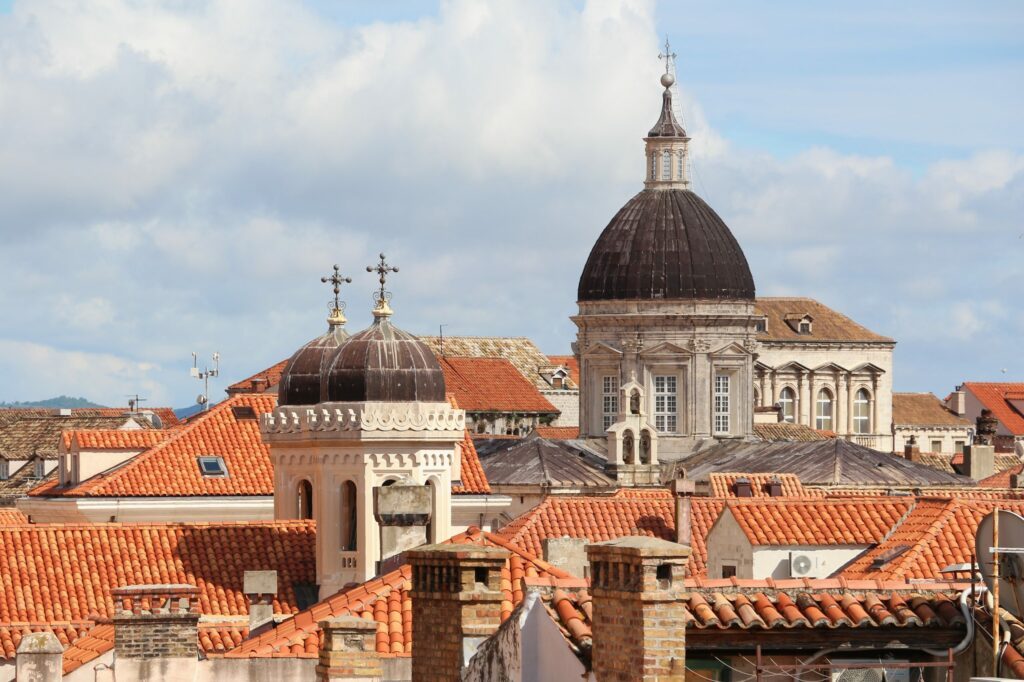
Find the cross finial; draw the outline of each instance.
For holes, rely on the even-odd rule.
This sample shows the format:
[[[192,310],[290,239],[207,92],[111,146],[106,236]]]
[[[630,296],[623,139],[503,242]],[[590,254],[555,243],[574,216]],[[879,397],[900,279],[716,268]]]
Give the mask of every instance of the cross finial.
[[[667,34],[663,53],[659,53],[658,58],[665,60],[665,73],[670,75],[670,68],[677,55],[671,51],[669,40]]]
[[[391,265],[386,262],[385,254],[381,253],[379,256],[379,262],[374,266],[367,266],[367,272],[376,272],[379,277],[380,289],[375,295],[377,305],[374,311],[375,316],[381,317],[392,314],[388,302],[391,293],[386,291],[385,286],[388,274],[398,272],[399,268]]]
[[[331,283],[334,295],[333,301],[330,305],[330,314],[327,320],[331,326],[342,325],[346,322],[343,312],[346,305],[339,299],[340,289],[342,284],[347,284],[352,282],[351,278],[346,276],[341,275],[339,267],[336,263],[333,267],[333,275],[321,277],[321,283]]]

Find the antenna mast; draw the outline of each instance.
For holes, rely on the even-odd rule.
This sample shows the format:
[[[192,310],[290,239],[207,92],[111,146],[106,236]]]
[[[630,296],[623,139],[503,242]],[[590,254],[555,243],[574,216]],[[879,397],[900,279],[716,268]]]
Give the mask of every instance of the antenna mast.
[[[209,410],[209,378],[219,376],[219,361],[220,357],[219,352],[212,353],[213,370],[207,365],[201,372],[198,366],[198,354],[192,351],[193,365],[190,371],[191,376],[199,380],[203,381],[203,391],[197,398],[197,404],[202,405],[204,412]]]

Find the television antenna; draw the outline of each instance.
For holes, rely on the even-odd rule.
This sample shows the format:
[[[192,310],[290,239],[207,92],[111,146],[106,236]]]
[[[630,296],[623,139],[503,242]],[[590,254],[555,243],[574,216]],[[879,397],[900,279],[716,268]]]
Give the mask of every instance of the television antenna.
[[[209,380],[212,376],[215,378],[219,376],[219,364],[220,356],[218,352],[212,353],[213,370],[208,365],[201,371],[198,367],[198,354],[192,351],[193,365],[190,371],[190,375],[194,378],[203,381],[203,392],[197,396],[197,404],[203,406],[203,411],[209,410]]]
[[[994,663],[998,663],[1000,638],[999,633],[1000,622],[999,609],[1004,609],[1019,618],[1024,614],[1024,519],[1019,514],[997,508],[982,519],[976,532],[975,549],[980,572],[993,597],[993,649]]]
[[[128,402],[129,412],[135,412],[141,410],[141,403],[147,401],[147,398],[140,397],[138,393],[134,394],[129,394],[125,397],[128,397]]]

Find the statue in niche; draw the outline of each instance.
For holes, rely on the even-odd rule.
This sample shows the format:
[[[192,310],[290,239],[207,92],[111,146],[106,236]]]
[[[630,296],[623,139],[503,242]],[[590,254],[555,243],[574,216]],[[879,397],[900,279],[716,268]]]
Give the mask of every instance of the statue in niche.
[[[640,415],[640,395],[639,390],[633,389],[630,395],[629,403],[630,409],[630,413],[633,415]]]
[[[628,430],[623,433],[622,445],[623,455],[623,460],[625,464],[634,464],[634,439],[632,431]]]
[[[651,460],[651,443],[650,432],[645,429],[642,433],[640,447],[640,464],[650,464]]]

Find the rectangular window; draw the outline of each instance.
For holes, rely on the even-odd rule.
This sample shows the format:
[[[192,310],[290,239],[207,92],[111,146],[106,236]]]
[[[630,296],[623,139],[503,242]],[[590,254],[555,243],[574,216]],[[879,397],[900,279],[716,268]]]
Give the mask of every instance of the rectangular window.
[[[678,156],[678,167],[677,176],[681,181],[684,177],[684,161],[685,157],[683,153],[679,151]]]
[[[941,453],[943,449],[943,442],[940,440],[931,440],[931,452],[936,453]]]
[[[222,457],[216,456],[200,456],[197,459],[201,474],[205,477],[227,477],[226,465]]]
[[[5,459],[0,459],[0,480],[5,480],[9,479],[9,462]]]
[[[955,453],[962,454],[964,451],[965,445],[965,441],[956,440],[955,443]]]
[[[730,377],[727,375],[716,375],[714,385],[714,432],[720,434],[725,434],[730,432]]]
[[[677,433],[677,377],[673,375],[654,376],[655,418],[655,427],[659,432],[668,433]]]
[[[619,409],[619,385],[618,376],[604,376],[602,382],[602,413],[603,417],[602,424],[605,431],[616,421]]]
[[[737,567],[734,565],[723,565],[721,568],[721,576],[723,579],[732,578],[736,576],[737,572]]]
[[[669,151],[664,151],[662,157],[662,170],[661,177],[662,181],[671,179],[671,157]]]

